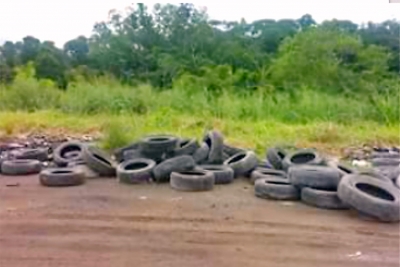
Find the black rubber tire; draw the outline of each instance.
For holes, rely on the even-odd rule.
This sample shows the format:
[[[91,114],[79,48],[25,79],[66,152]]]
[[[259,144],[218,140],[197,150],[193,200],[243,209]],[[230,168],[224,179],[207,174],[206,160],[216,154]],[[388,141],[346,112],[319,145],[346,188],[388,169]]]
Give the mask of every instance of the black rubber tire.
[[[215,184],[228,184],[234,181],[234,173],[233,169],[228,166],[224,165],[201,165],[197,167],[203,170],[212,172],[215,178]]]
[[[272,169],[262,168],[257,168],[251,173],[250,180],[251,184],[255,184],[255,182],[259,179],[271,178],[276,177],[280,178],[287,179],[287,175],[284,171]]]
[[[184,155],[182,156],[176,157],[169,159],[166,160],[156,166],[153,170],[153,175],[154,179],[158,182],[168,182],[170,178],[171,173],[174,172],[178,172],[192,170],[195,166],[194,158],[188,155]]]
[[[199,145],[196,139],[181,139],[178,143],[178,147],[175,149],[167,156],[172,157],[173,157],[185,155],[193,155],[200,146]]]
[[[342,177],[338,169],[326,166],[302,165],[297,165],[289,168],[288,175],[290,182],[297,187],[301,188],[304,187],[309,187],[317,189],[336,189]]]
[[[23,175],[36,174],[41,172],[42,166],[41,162],[37,160],[25,159],[19,159],[17,160],[7,160],[3,161],[1,168],[3,174],[8,175]]]
[[[207,163],[212,164],[222,164],[223,162],[223,137],[221,133],[219,131],[213,130],[214,131],[210,131],[204,136],[203,141],[208,145],[210,149],[207,161]]]
[[[152,136],[147,136],[142,139],[139,145],[140,150],[145,154],[147,155],[151,155],[155,153],[156,152],[159,154],[170,152],[177,148],[179,139],[175,136],[167,135],[150,135]]]
[[[41,171],[39,175],[39,180],[41,185],[50,187],[73,186],[84,184],[86,180],[84,173],[80,170],[76,168],[52,168]]]
[[[104,177],[113,177],[115,176],[116,170],[115,165],[111,158],[104,152],[103,151],[92,146],[85,146],[83,152],[83,158],[89,168],[90,168],[99,174],[99,176]]]
[[[287,179],[278,177],[269,177],[267,178],[258,179],[255,183],[254,189],[255,191],[255,196],[266,199],[283,200],[300,200],[300,192],[297,188],[290,184],[290,183]]]
[[[195,160],[196,164],[201,164],[205,162],[208,158],[210,148],[209,147],[207,144],[208,143],[203,142],[199,148],[197,149],[193,155],[193,159]]]
[[[324,164],[324,160],[313,150],[309,149],[302,149],[287,155],[286,156],[282,162],[282,164],[283,170],[287,171],[291,166],[302,165],[322,165]]]
[[[396,166],[400,165],[400,158],[374,158],[376,159],[372,159],[371,164],[372,162],[372,166],[376,167],[385,166]]]
[[[116,162],[121,162],[126,159],[124,159],[124,155],[125,151],[134,150],[139,149],[139,142],[134,142],[126,146],[119,148],[115,149],[113,153],[114,159],[115,157]]]
[[[380,172],[375,169],[368,169],[358,172],[357,174],[370,177],[370,178],[377,179],[384,182],[391,183],[393,182],[387,177]]]
[[[266,157],[267,159],[275,169],[282,170],[283,168],[283,167],[282,163],[287,154],[284,150],[278,147],[273,147],[275,148],[270,148],[267,150]]]
[[[305,203],[311,206],[317,207],[323,209],[334,209],[339,210],[348,209],[349,207],[339,199],[338,195],[336,190],[332,191],[323,190],[319,189],[315,189],[307,187],[303,187],[301,191],[301,200]]]
[[[133,149],[129,150],[125,150],[123,153],[122,162],[125,161],[135,159],[142,158],[146,158],[143,154],[139,149]]]
[[[245,151],[244,149],[235,147],[227,144],[224,144],[223,147],[223,152],[230,157],[238,153]]]
[[[372,159],[377,158],[393,158],[397,159],[400,158],[400,153],[396,152],[377,152],[375,151],[371,153],[371,157]]]
[[[249,176],[254,169],[256,169],[256,168],[258,164],[258,160],[256,154],[252,151],[245,151],[237,154],[228,159],[224,162],[224,165],[226,165],[232,168],[236,177],[243,176]]]
[[[152,178],[152,171],[156,165],[155,161],[149,159],[145,159],[134,159],[125,161],[118,165],[117,170],[117,175],[118,181],[122,183],[133,184],[141,183],[146,182],[150,182]]]
[[[71,141],[69,142],[65,142],[61,144],[54,150],[53,155],[53,160],[57,165],[61,166],[65,166],[70,162],[79,160],[83,158],[83,154],[82,153],[85,146],[81,142],[75,141]],[[77,151],[81,153],[74,157],[67,158],[66,159],[65,154],[72,151]]]
[[[366,176],[355,174],[353,175],[347,175],[342,178],[338,188],[338,196],[346,204],[360,212],[385,222],[398,222],[400,219],[400,191],[391,184]]]
[[[17,159],[27,159],[38,160],[42,162],[48,161],[48,149],[46,148],[36,148],[34,149],[25,149],[23,150],[14,157]]]
[[[215,182],[215,178],[212,172],[197,169],[195,170],[186,171],[180,172],[172,172],[171,174],[170,185],[173,189],[181,191],[207,191],[212,190]]]

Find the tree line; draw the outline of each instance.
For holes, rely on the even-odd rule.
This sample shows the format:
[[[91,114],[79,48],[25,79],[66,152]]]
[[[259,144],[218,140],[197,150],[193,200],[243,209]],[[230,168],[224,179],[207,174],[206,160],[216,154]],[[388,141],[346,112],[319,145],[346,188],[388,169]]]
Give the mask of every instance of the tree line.
[[[51,41],[42,41],[32,36],[27,36],[17,42],[6,41],[0,48],[0,83],[9,84],[13,82],[17,67],[30,63],[34,65],[36,79],[49,79],[55,82],[59,88],[66,89],[77,74],[88,79],[101,75],[112,75],[124,83],[133,85],[139,82],[149,83],[156,88],[163,89],[170,88],[179,82],[187,85],[191,83],[200,84],[209,90],[217,91],[227,86],[240,90],[252,90],[274,88],[274,90],[294,90],[299,87],[309,87],[338,92],[359,91],[365,90],[373,84],[380,83],[374,89],[386,86],[388,80],[398,79],[400,68],[399,32],[400,22],[395,20],[359,25],[348,20],[330,20],[317,24],[311,15],[307,14],[298,19],[284,19],[280,20],[264,19],[251,22],[242,21],[225,21],[211,20],[205,11],[197,8],[191,4],[157,4],[152,7],[137,3],[123,12],[111,11],[108,20],[94,25],[93,33],[90,37],[80,36],[65,43],[61,50]]]

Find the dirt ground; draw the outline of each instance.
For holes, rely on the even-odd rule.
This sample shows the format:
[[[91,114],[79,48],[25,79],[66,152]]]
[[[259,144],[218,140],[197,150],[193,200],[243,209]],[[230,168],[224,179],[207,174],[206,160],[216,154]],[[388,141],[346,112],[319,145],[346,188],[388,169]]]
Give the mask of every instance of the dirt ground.
[[[48,188],[39,186],[37,176],[15,177],[0,176],[0,267],[48,267],[77,266],[81,267],[160,266],[166,267],[195,266],[241,267],[260,266],[272,267],[355,266],[372,267],[399,266],[399,224],[387,224],[359,218],[354,211],[328,211],[306,206],[298,202],[276,202],[256,198],[253,194],[253,187],[245,181],[238,180],[233,184],[225,186],[216,186],[212,192],[186,193],[171,190],[168,184],[158,185],[120,185],[113,179],[102,179],[90,180],[83,186],[64,188]]]

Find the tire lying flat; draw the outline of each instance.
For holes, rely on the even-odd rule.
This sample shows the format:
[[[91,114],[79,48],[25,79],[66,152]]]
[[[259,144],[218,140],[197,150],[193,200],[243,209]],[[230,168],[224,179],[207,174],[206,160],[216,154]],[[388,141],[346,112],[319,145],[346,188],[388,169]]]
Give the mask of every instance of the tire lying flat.
[[[47,169],[42,171],[39,176],[39,180],[41,185],[51,187],[77,186],[85,183],[86,179],[84,173],[80,170],[76,168],[53,168],[51,169]]]
[[[258,179],[255,183],[254,189],[255,191],[255,196],[266,199],[283,200],[300,200],[300,192],[297,188],[290,184],[288,180],[284,178],[275,177],[271,177],[267,178]]]
[[[170,185],[173,189],[181,191],[207,191],[212,190],[215,182],[215,178],[213,173],[203,170],[198,169],[194,170],[181,172],[172,172],[170,181]]]
[[[212,172],[215,178],[215,184],[227,184],[233,182],[234,178],[234,173],[233,169],[228,166],[224,165],[201,165],[197,167],[199,168],[206,171]]]
[[[141,158],[143,159],[134,159],[125,161],[118,165],[117,170],[117,175],[118,181],[122,183],[133,184],[147,182],[151,181],[152,177],[152,172],[156,164],[153,160],[147,159]]]
[[[305,203],[311,206],[317,207],[323,209],[336,209],[340,210],[344,209],[348,209],[348,206],[342,202],[339,198],[336,190],[329,191],[327,190],[315,189],[306,187],[301,189],[301,200]]]

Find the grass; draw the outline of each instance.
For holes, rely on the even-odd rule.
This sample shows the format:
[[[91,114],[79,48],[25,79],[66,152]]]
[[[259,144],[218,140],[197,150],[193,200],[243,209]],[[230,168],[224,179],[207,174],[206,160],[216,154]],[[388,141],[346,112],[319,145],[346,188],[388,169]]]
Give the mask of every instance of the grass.
[[[102,145],[108,149],[122,146],[146,134],[155,133],[168,133],[200,139],[205,131],[212,128],[220,130],[226,137],[227,142],[242,147],[254,149],[262,155],[266,147],[276,144],[284,144],[302,147],[315,147],[327,152],[337,154],[346,147],[367,144],[382,144],[399,145],[400,131],[399,95],[378,95],[363,99],[340,96],[329,96],[319,91],[300,89],[295,96],[279,93],[256,92],[248,95],[240,95],[226,91],[218,98],[198,89],[185,90],[181,87],[156,93],[150,86],[144,85],[133,88],[122,85],[111,79],[101,79],[90,83],[83,81],[73,84],[66,92],[56,89],[51,83],[44,81],[38,82],[32,77],[19,75],[11,87],[0,87],[0,135],[13,135],[34,131],[53,133],[97,134],[102,136]]]
[[[39,132],[52,135],[61,133],[84,134],[92,134],[101,137],[103,147],[110,149],[124,145],[139,138],[144,135],[152,133],[168,133],[186,137],[195,137],[200,140],[205,130],[214,128],[220,130],[224,135],[228,143],[241,147],[253,149],[260,155],[264,154],[266,147],[279,144],[302,147],[313,147],[325,152],[333,154],[340,154],[342,150],[350,146],[360,146],[366,144],[372,144],[399,145],[399,127],[394,125],[380,125],[374,122],[362,122],[350,125],[345,125],[328,122],[315,122],[291,124],[268,119],[254,122],[214,118],[199,116],[194,117],[182,114],[167,114],[162,110],[143,115],[116,115],[104,114],[86,115],[66,114],[59,111],[49,111],[25,112],[0,112],[0,127],[2,135],[16,135],[20,133]]]

